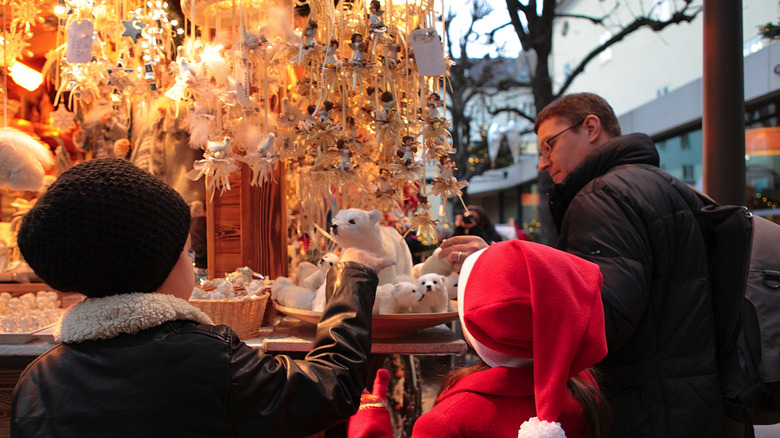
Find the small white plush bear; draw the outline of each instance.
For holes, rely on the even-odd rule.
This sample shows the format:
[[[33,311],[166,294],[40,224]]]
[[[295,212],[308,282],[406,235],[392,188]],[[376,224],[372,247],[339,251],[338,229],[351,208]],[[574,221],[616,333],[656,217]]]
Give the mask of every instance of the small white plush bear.
[[[377,290],[375,303],[373,309],[373,314],[388,314],[411,313],[413,308],[420,300],[422,296],[418,291],[414,283],[406,282],[400,282],[394,285],[392,284],[386,284],[378,286]]]
[[[347,209],[339,211],[332,221],[331,228],[332,239],[343,248],[358,248],[372,253],[383,259],[391,260],[397,263],[378,272],[379,284],[396,283],[399,277],[403,275],[411,277],[413,264],[410,250],[400,233],[391,227],[378,225],[382,216],[379,211],[366,211],[359,209]]]
[[[432,273],[423,275],[417,279],[417,291],[422,294],[422,297],[413,310],[416,313],[436,313],[445,312],[450,309],[449,297],[446,285],[445,277],[439,274]]]
[[[335,253],[327,253],[317,261],[316,270],[310,273],[304,278],[299,278],[299,285],[307,288],[311,290],[317,290],[320,286],[324,284],[327,276],[327,274],[331,267],[337,263],[339,258]]]
[[[437,248],[424,262],[414,265],[412,274],[414,278],[418,278],[423,275],[430,273],[435,273],[446,276],[450,275],[454,270],[453,266],[449,264],[446,257],[440,259],[441,248]]]
[[[445,282],[450,300],[458,299],[457,298],[459,274],[458,273],[454,273],[449,275],[445,277]]]
[[[275,279],[271,288],[271,297],[282,306],[287,307],[304,310],[312,310],[312,306],[314,299],[315,291],[306,288],[295,284],[292,279],[281,276]]]

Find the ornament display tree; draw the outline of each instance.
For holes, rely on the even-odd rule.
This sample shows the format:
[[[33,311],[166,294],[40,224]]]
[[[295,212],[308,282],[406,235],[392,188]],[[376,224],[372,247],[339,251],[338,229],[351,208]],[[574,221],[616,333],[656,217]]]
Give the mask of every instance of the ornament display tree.
[[[57,51],[52,52],[45,75],[53,80],[59,128],[78,121],[79,145],[91,158],[122,157],[166,180],[192,205],[205,205],[208,277],[219,278],[244,266],[273,280],[337,248],[327,234],[328,219],[342,209],[380,210],[387,224],[435,244],[443,212],[434,212],[429,197],[459,197],[466,183],[455,180],[444,84],[451,61],[446,60],[434,0],[344,0],[336,2],[289,0],[182,0],[180,11],[170,11],[167,1],[99,0],[92,2],[67,1],[57,12]],[[64,169],[72,163],[57,159]]]

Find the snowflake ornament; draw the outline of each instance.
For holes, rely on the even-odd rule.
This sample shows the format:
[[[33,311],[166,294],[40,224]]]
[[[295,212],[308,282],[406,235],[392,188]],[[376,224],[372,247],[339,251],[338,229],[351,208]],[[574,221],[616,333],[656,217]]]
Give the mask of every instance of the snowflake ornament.
[[[45,20],[41,13],[41,9],[42,3],[37,1],[23,0],[11,0],[10,4],[13,18],[11,24],[11,28],[22,30],[25,32],[29,32],[31,27],[44,22]]]
[[[10,62],[8,66],[13,65],[16,59],[20,59],[33,56],[33,52],[29,49],[30,43],[28,42],[24,32],[7,32],[5,36],[6,37],[0,36],[0,67],[7,67],[6,61]]]
[[[70,130],[75,127],[74,119],[74,115],[65,108],[65,105],[59,105],[56,111],[52,112],[51,115],[52,121],[51,125],[60,131],[65,132]]]

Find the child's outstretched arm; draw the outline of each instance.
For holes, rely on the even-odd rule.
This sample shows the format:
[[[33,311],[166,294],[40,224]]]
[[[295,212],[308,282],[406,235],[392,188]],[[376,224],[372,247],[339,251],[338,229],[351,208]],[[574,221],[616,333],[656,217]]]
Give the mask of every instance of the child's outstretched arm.
[[[231,346],[229,370],[231,389],[229,404],[232,418],[240,420],[235,423],[235,435],[240,436],[256,435],[288,437],[304,436],[328,429],[347,419],[356,412],[360,403],[360,396],[370,372],[370,363],[372,310],[378,281],[375,271],[364,264],[348,261],[335,264],[329,272],[326,282],[327,303],[317,328],[314,346],[302,361],[283,355],[272,356],[253,349],[237,339]]]

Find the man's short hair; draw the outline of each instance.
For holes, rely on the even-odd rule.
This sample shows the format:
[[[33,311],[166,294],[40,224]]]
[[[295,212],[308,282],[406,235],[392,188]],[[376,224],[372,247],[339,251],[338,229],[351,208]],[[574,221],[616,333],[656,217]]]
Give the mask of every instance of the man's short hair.
[[[590,114],[597,116],[609,137],[616,137],[621,135],[620,126],[612,108],[606,100],[596,94],[590,93],[577,93],[562,96],[556,99],[542,109],[542,110],[537,116],[534,128],[534,132],[538,133],[538,129],[544,121],[554,117],[559,117],[565,119],[572,124],[585,119]]]

